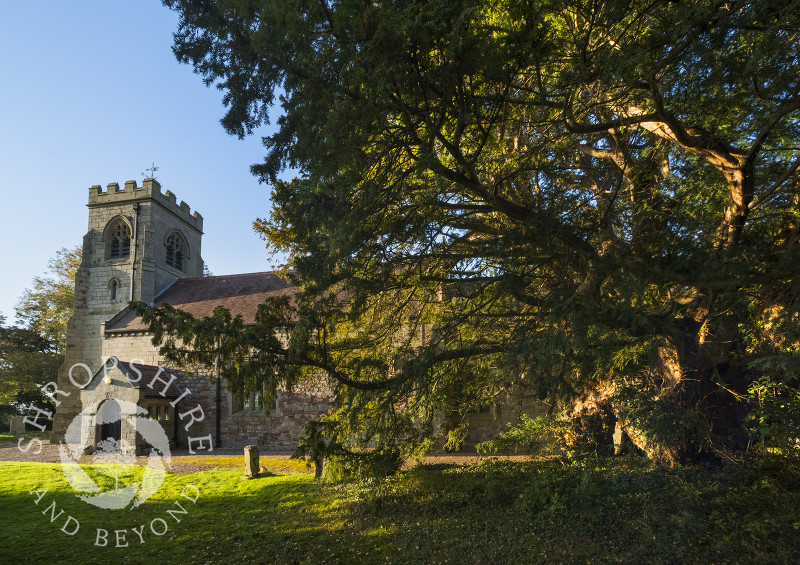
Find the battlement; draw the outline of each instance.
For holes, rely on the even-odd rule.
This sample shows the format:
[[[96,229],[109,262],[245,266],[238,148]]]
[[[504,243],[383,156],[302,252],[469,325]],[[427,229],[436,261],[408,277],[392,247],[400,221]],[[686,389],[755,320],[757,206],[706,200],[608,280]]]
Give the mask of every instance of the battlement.
[[[109,183],[104,192],[101,185],[93,185],[89,190],[89,198],[88,207],[93,207],[152,199],[160,204],[182,219],[187,223],[202,232],[203,224],[203,217],[196,211],[192,213],[189,205],[182,200],[178,205],[176,196],[167,189],[162,195],[160,183],[156,179],[148,178],[143,180],[143,185],[139,188],[135,179],[124,182],[124,188],[120,189],[119,183]]]

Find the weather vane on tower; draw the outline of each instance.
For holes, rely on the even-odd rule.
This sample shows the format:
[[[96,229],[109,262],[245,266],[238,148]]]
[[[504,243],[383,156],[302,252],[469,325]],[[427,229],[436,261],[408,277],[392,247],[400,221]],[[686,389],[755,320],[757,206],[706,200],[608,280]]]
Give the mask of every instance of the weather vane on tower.
[[[153,161],[151,168],[146,169],[141,173],[143,177],[148,178],[150,178],[154,180],[156,179],[155,174],[155,173],[159,168],[155,166]]]

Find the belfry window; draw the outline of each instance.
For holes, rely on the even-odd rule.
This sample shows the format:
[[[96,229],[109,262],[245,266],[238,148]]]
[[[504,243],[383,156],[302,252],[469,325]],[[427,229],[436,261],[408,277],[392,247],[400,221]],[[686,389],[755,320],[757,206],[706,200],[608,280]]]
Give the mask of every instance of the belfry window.
[[[167,239],[166,244],[166,264],[179,270],[183,270],[185,255],[185,244],[183,239],[179,233],[171,233]]]
[[[118,220],[110,232],[110,251],[109,255],[111,259],[122,258],[126,258],[130,256],[130,249],[131,239],[130,230],[124,221]]]

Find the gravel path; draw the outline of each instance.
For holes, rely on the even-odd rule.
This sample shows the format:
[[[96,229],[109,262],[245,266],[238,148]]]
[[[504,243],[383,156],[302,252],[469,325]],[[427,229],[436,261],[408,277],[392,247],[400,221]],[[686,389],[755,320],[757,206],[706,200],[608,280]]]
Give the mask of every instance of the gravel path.
[[[46,440],[42,440],[41,447],[41,453],[36,454],[39,449],[39,444],[35,442],[30,447],[29,440],[24,440],[21,444],[21,448],[15,443],[6,443],[0,444],[0,461],[42,462],[50,462],[48,463],[60,462],[59,450],[59,446],[47,443]],[[22,449],[29,449],[23,453]]]
[[[215,460],[225,460],[229,467],[231,456],[241,456],[243,468],[243,450],[220,449],[215,451],[213,455],[201,454],[191,454],[186,450],[177,450],[171,453],[171,463],[168,470],[174,473],[192,473],[213,467]],[[24,440],[21,445],[21,450],[16,443],[6,443],[0,444],[0,461],[61,463],[59,444],[49,444],[45,439],[41,444],[41,451],[38,443],[34,443],[27,452],[22,450],[29,447],[28,440]],[[261,453],[261,457],[290,458],[288,453],[270,453]],[[149,457],[143,456],[136,457],[136,463],[140,465],[146,465]],[[78,462],[89,464],[93,463],[91,455],[85,455]]]
[[[213,467],[215,460],[224,461],[225,466],[230,466],[232,456],[242,457],[243,468],[243,452],[239,449],[220,449],[215,451],[213,455],[203,454],[190,454],[185,450],[177,450],[171,453],[171,463],[168,471],[175,473],[192,473]],[[61,463],[59,445],[49,443],[43,439],[39,453],[39,443],[34,443],[27,452],[23,452],[16,443],[6,443],[0,444],[0,461]],[[472,465],[488,459],[495,459],[519,461],[529,460],[530,456],[525,455],[484,457],[473,453],[461,454],[438,454],[426,456],[421,463],[428,465]],[[283,452],[261,452],[261,457],[288,459],[290,454]],[[141,456],[137,458],[137,464],[146,465],[149,458]],[[92,460],[91,456],[83,456],[79,462],[91,464]],[[26,439],[21,445],[23,450],[29,445]]]

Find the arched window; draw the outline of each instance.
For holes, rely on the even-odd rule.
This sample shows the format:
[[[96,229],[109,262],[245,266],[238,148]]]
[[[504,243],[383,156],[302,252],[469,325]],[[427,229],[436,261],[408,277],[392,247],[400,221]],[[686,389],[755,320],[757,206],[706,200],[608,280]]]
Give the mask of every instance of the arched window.
[[[110,287],[110,294],[111,300],[116,300],[117,298],[118,293],[119,283],[116,279],[112,279]]]
[[[186,246],[183,238],[178,232],[173,232],[168,237],[166,241],[166,264],[179,270],[183,270],[186,254]]]
[[[122,258],[126,258],[130,256],[130,248],[131,236],[129,227],[123,220],[118,219],[109,231],[109,257],[113,259]]]

